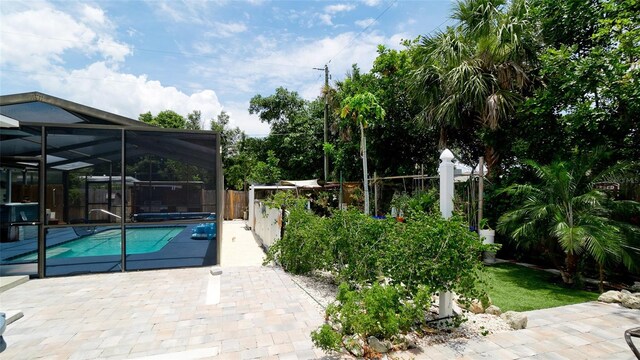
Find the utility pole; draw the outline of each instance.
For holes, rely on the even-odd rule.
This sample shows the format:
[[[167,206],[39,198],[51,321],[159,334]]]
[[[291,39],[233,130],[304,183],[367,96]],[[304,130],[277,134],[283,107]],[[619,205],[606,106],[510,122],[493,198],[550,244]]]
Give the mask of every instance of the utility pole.
[[[328,66],[329,65],[325,64],[324,68],[313,68],[316,70],[324,70],[325,74],[325,85],[323,90],[325,102],[324,107],[324,137],[323,148],[324,148],[324,144],[328,143],[328,103],[329,81],[329,73]],[[329,169],[327,152],[325,148],[324,151],[324,179],[325,183],[327,182]]]

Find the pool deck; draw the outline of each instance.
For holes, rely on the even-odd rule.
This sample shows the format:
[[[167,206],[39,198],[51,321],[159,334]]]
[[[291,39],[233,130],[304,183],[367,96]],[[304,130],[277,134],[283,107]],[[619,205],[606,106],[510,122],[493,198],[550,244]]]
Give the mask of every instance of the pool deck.
[[[207,293],[211,277],[209,267],[90,275],[32,280],[0,294],[0,311],[22,309],[24,317],[10,325],[4,335],[9,347],[0,355],[1,359],[117,359],[130,358],[163,359],[302,359],[324,358],[325,354],[313,347],[309,333],[324,321],[318,305],[286,274],[277,268],[261,266],[263,254],[250,232],[244,229],[244,222],[225,222],[222,249],[221,297],[219,304],[209,304]],[[625,309],[617,305],[591,302],[582,304],[529,312],[529,327],[524,330],[495,334],[479,339],[434,346],[416,351],[403,358],[432,359],[634,359],[623,338],[623,330],[640,324],[640,311]]]

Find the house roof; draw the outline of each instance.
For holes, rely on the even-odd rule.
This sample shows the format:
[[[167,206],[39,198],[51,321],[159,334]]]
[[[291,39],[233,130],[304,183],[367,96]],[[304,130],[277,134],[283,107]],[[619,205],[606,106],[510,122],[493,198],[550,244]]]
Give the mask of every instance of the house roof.
[[[106,125],[133,126],[151,126],[143,122],[59,98],[38,92],[25,93],[6,95],[0,96],[0,114],[3,120],[0,126],[5,127],[6,118],[17,121],[21,124],[35,123],[60,124],[74,124],[78,123]]]

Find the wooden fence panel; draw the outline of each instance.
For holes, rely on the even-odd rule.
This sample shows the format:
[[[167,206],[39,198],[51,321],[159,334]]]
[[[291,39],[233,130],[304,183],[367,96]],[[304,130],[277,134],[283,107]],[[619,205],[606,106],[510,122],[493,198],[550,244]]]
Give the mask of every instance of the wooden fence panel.
[[[242,219],[244,218],[244,212],[249,210],[247,208],[248,196],[246,192],[240,191],[227,190],[225,194],[225,205],[224,218],[225,220]]]

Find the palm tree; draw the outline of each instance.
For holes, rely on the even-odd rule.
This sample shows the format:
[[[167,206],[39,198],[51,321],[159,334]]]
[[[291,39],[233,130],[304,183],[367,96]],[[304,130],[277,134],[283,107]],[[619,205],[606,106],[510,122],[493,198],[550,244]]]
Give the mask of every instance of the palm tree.
[[[429,37],[422,37],[415,53],[416,68],[413,72],[413,89],[419,102],[423,104],[422,116],[430,123],[441,127],[440,146],[447,147],[447,129],[475,129],[479,127],[489,131],[495,131],[501,123],[510,119],[523,94],[532,82],[530,73],[535,61],[536,43],[532,25],[529,21],[529,8],[526,0],[515,0],[508,3],[503,0],[467,0],[456,3],[452,18],[458,21],[457,25]],[[493,147],[485,141],[485,157],[490,170],[498,164],[498,155]]]
[[[541,165],[533,161],[525,162],[533,169],[538,182],[537,184],[515,184],[505,188],[502,192],[524,200],[520,207],[501,216],[498,222],[497,230],[512,237],[518,245],[529,246],[543,239],[558,244],[564,252],[565,261],[563,276],[564,283],[573,283],[576,276],[580,256],[587,255],[594,259],[599,266],[601,291],[604,274],[604,265],[608,262],[617,263],[622,262],[630,269],[637,266],[628,252],[630,239],[639,234],[637,227],[614,220],[614,212],[622,212],[628,214],[640,211],[640,203],[632,201],[617,201],[595,187],[597,183],[613,179],[625,169],[625,165],[617,165],[596,174],[596,164],[603,154],[600,149],[586,155],[577,157],[570,162],[556,161],[548,165]]]
[[[366,140],[365,129],[370,123],[384,119],[385,115],[385,110],[379,105],[375,95],[369,92],[365,92],[346,98],[342,103],[341,118],[351,117],[359,126],[361,134],[361,148],[363,163],[363,172],[364,202],[364,213],[369,216],[369,200],[368,181],[367,158]]]

